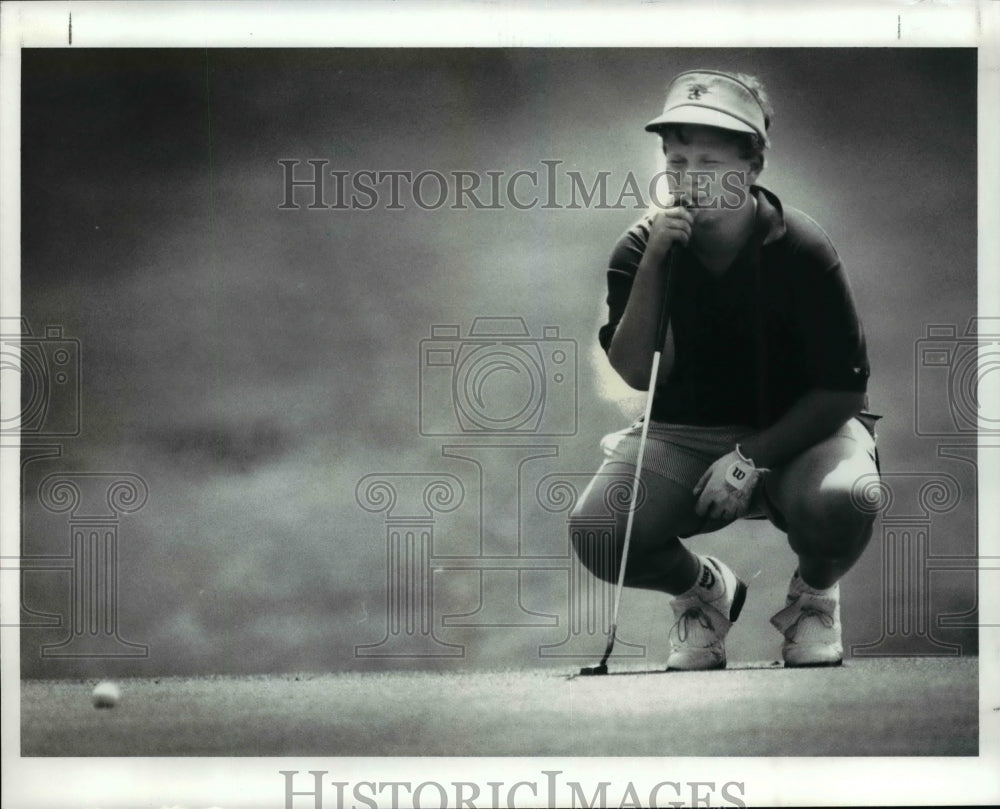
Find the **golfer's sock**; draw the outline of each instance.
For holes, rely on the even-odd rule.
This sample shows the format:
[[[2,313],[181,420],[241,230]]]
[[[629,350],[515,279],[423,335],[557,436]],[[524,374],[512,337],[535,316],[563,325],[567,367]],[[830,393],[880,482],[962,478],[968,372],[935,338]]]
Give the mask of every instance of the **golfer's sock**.
[[[721,577],[710,563],[700,556],[698,557],[701,567],[697,581],[692,589],[704,601],[713,601],[725,595],[725,585]]]

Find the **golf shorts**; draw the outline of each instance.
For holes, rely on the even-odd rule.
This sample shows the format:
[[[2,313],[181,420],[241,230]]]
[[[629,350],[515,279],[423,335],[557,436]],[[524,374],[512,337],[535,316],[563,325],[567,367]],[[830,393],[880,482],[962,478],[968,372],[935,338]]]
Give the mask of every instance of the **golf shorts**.
[[[656,474],[689,489],[693,489],[709,466],[719,458],[733,450],[736,444],[757,432],[754,428],[735,425],[713,426],[681,425],[652,421],[649,428],[642,466],[644,471]],[[601,443],[605,463],[623,463],[636,466],[642,427],[642,419],[627,428],[604,436]],[[865,426],[859,418],[852,418],[831,435],[851,438],[858,442],[878,467],[878,461],[873,428]],[[784,529],[785,519],[767,497],[766,482],[755,493],[747,518],[768,518],[780,528]]]
[[[644,470],[669,479],[687,488],[693,488],[707,468],[716,460],[734,449],[736,444],[755,432],[752,428],[736,426],[706,426],[682,425],[651,421],[642,464]],[[606,461],[624,463],[635,466],[637,462],[642,426],[641,420],[623,430],[606,435],[600,443]]]

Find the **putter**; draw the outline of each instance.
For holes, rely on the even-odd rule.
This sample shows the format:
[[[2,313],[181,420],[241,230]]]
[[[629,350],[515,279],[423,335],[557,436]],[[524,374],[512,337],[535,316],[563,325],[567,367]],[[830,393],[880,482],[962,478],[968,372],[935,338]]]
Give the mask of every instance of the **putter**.
[[[595,666],[584,667],[580,669],[580,675],[588,676],[597,675],[606,675],[608,671],[607,662],[612,652],[616,637],[618,616],[631,537],[650,419],[661,356],[669,323],[667,308],[668,295],[665,293],[659,316],[656,345],[653,356],[644,416],[631,492],[631,498],[613,607],[612,620],[605,651],[599,663]],[[668,258],[665,289],[669,292],[669,286],[681,247],[675,244],[671,248]]]

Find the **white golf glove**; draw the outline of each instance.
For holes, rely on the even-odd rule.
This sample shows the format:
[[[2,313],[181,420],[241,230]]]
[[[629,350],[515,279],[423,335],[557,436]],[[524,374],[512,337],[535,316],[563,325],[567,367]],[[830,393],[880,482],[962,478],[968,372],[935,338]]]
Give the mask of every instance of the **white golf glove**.
[[[766,470],[757,468],[752,460],[743,456],[737,444],[736,449],[716,460],[705,472],[692,492],[697,498],[695,510],[699,516],[728,522],[740,518],[748,512],[753,492],[762,475]]]

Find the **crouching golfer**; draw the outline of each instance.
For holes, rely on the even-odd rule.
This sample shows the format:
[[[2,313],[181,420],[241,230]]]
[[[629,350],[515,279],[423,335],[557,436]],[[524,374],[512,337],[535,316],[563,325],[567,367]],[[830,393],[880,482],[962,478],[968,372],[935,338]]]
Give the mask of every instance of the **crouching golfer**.
[[[865,340],[842,263],[825,233],[815,222],[755,183],[763,169],[772,109],[759,82],[750,76],[703,70],[680,73],[670,84],[663,113],[645,127],[661,137],[672,200],[652,209],[624,234],[612,252],[608,274],[608,319],[598,337],[614,369],[634,388],[648,391],[661,306],[669,315],[641,471],[643,497],[635,512],[624,584],[674,594],[669,669],[695,670],[725,667],[724,639],[743,606],[747,586],[721,560],[692,553],[679,539],[717,530],[741,517],[767,517],[784,532],[797,559],[785,604],[771,621],[784,636],[782,652],[786,666],[838,665],[843,657],[838,581],[860,557],[871,535],[873,515],[860,508],[853,495],[862,476],[877,474],[873,416],[866,412],[869,369]],[[604,462],[573,511],[570,528],[576,553],[593,574],[615,583],[621,559],[627,512],[620,510],[613,548],[585,526],[606,513],[606,486],[634,479],[641,423],[603,438]]]

